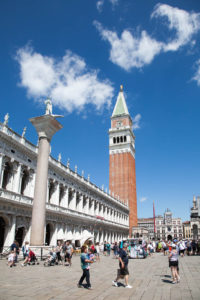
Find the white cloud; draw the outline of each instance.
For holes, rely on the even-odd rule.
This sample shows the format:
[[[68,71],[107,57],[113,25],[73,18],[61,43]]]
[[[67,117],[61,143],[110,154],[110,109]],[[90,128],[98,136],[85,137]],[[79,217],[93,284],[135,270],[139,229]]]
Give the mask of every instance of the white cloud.
[[[199,60],[196,62],[197,68],[196,72],[193,78],[191,79],[197,81],[197,85],[200,86],[200,60]]]
[[[200,13],[189,12],[164,4],[156,5],[152,14],[151,13],[151,18],[156,18],[161,17],[166,19],[165,25],[169,28],[171,37],[173,33],[173,37],[163,42],[157,40],[153,38],[144,30],[139,34],[132,34],[129,30],[124,30],[120,38],[115,31],[104,29],[102,25],[95,20],[94,24],[100,33],[101,37],[105,40],[109,42],[111,48],[110,51],[110,60],[115,64],[128,71],[134,68],[140,68],[151,63],[156,55],[160,54],[162,52],[173,51],[177,51],[180,47],[190,43],[190,46],[194,46],[196,40],[192,40],[194,34],[200,30]]]
[[[103,7],[105,0],[98,0],[96,4],[97,10],[101,13],[103,9]],[[119,0],[109,0],[109,1],[111,4],[113,9],[119,4]]]
[[[67,50],[63,59],[57,60],[51,57],[41,55],[40,53],[34,52],[32,48],[26,47],[18,50],[16,58],[20,66],[20,78],[21,80],[20,85],[27,89],[28,96],[34,98],[37,102],[43,97],[50,96],[54,105],[69,112],[76,110],[81,110],[88,104],[93,104],[98,111],[105,106],[109,107],[114,93],[112,85],[108,80],[99,80],[97,75],[98,75],[96,70],[89,70],[86,65],[84,59]]]
[[[104,1],[105,0],[99,0],[98,2],[97,0],[96,6],[98,11],[101,12],[102,12]]]
[[[147,197],[141,197],[140,200],[141,203],[147,201]]]
[[[166,51],[174,51],[178,50],[181,46],[185,45],[191,41],[193,35],[199,31],[200,29],[200,13],[194,13],[192,12],[190,13],[184,10],[164,4],[157,4],[151,16],[152,18],[155,17],[157,18],[160,17],[167,19],[166,25],[168,26],[170,30],[175,30],[176,32],[175,38],[169,39],[169,41],[164,45],[163,50]]]
[[[103,29],[102,25],[99,22],[95,21],[94,24],[100,33],[103,39],[108,41],[111,45],[110,56],[110,60],[114,63],[118,65],[128,71],[133,67],[140,68],[147,64],[151,63],[154,57],[160,52],[162,48],[162,44],[149,36],[146,31],[142,31],[141,36],[135,38],[128,30],[124,30],[121,35],[121,38],[118,37],[117,33],[109,30]]]
[[[133,119],[133,129],[135,130],[140,128],[140,123],[139,125],[141,118],[141,114],[137,114]]]

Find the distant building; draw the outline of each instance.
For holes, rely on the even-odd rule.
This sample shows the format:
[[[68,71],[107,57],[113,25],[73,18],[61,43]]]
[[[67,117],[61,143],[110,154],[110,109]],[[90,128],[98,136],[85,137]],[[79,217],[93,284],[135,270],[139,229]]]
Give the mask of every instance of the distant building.
[[[134,228],[133,235],[135,238],[136,236],[134,235],[137,235],[138,238],[138,233],[140,233],[140,237],[143,238],[144,229],[145,230],[149,231],[148,232],[148,237],[149,239],[153,239],[154,237],[154,219],[152,218],[139,218],[138,221],[138,229]]]
[[[190,217],[191,235],[192,239],[196,239],[194,240],[200,239],[200,196],[195,197],[194,195],[193,200],[193,207],[191,209],[190,213]]]
[[[190,221],[186,221],[182,223],[183,227],[183,237],[186,239],[190,239],[191,237],[191,226]]]
[[[183,237],[183,233],[182,222],[181,218],[172,218],[172,212],[168,209],[164,212],[164,216],[159,215],[155,217],[155,234],[154,231],[154,218],[144,218],[138,219],[138,227],[144,228],[148,229],[149,233],[149,238],[152,239],[155,237],[156,239],[169,240],[178,239],[182,239]]]

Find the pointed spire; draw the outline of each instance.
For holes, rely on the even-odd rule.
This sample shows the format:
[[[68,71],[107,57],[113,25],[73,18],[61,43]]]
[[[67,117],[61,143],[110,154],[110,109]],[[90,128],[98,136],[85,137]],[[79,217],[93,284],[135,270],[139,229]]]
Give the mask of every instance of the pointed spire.
[[[120,86],[120,91],[117,98],[117,101],[114,108],[112,116],[113,117],[121,115],[129,115],[129,113],[125,99],[123,92],[123,85]]]

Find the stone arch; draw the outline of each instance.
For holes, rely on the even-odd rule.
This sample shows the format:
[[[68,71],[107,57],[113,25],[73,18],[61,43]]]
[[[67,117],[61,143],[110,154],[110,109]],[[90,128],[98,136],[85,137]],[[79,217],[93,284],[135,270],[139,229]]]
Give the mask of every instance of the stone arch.
[[[19,247],[21,247],[24,241],[26,230],[25,226],[19,226],[16,231],[15,235],[15,239],[18,243],[19,245]]]
[[[52,223],[47,223],[46,225],[45,240],[45,245],[49,246],[51,244],[52,234],[53,236],[53,231],[54,227]]]

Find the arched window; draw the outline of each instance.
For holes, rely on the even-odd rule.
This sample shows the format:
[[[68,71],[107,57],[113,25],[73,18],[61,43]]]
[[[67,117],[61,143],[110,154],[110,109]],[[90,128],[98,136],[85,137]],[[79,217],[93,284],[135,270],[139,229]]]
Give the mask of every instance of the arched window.
[[[2,187],[3,189],[7,189],[7,186],[9,182],[10,176],[11,178],[12,170],[11,166],[8,161],[7,163],[6,161],[4,168],[3,176]]]
[[[4,243],[5,229],[6,225],[5,221],[1,216],[0,219],[0,251],[1,253],[4,245]]]
[[[124,137],[124,142],[128,141],[127,140],[127,137],[125,135]]]
[[[25,189],[27,185],[29,177],[29,174],[27,170],[25,169],[24,168],[23,172],[21,184],[21,188],[20,192],[23,196],[24,195]]]
[[[114,136],[113,141],[114,145],[116,142],[116,138]]]
[[[123,136],[120,137],[120,141],[122,144],[123,140]]]
[[[62,200],[64,196],[64,188],[61,184],[60,186],[59,191],[59,205],[60,205]]]
[[[117,137],[117,143],[119,143],[120,139],[119,141],[119,137]]]
[[[50,181],[49,186],[49,197],[48,202],[50,202],[52,196],[54,191],[54,185],[52,181]]]

